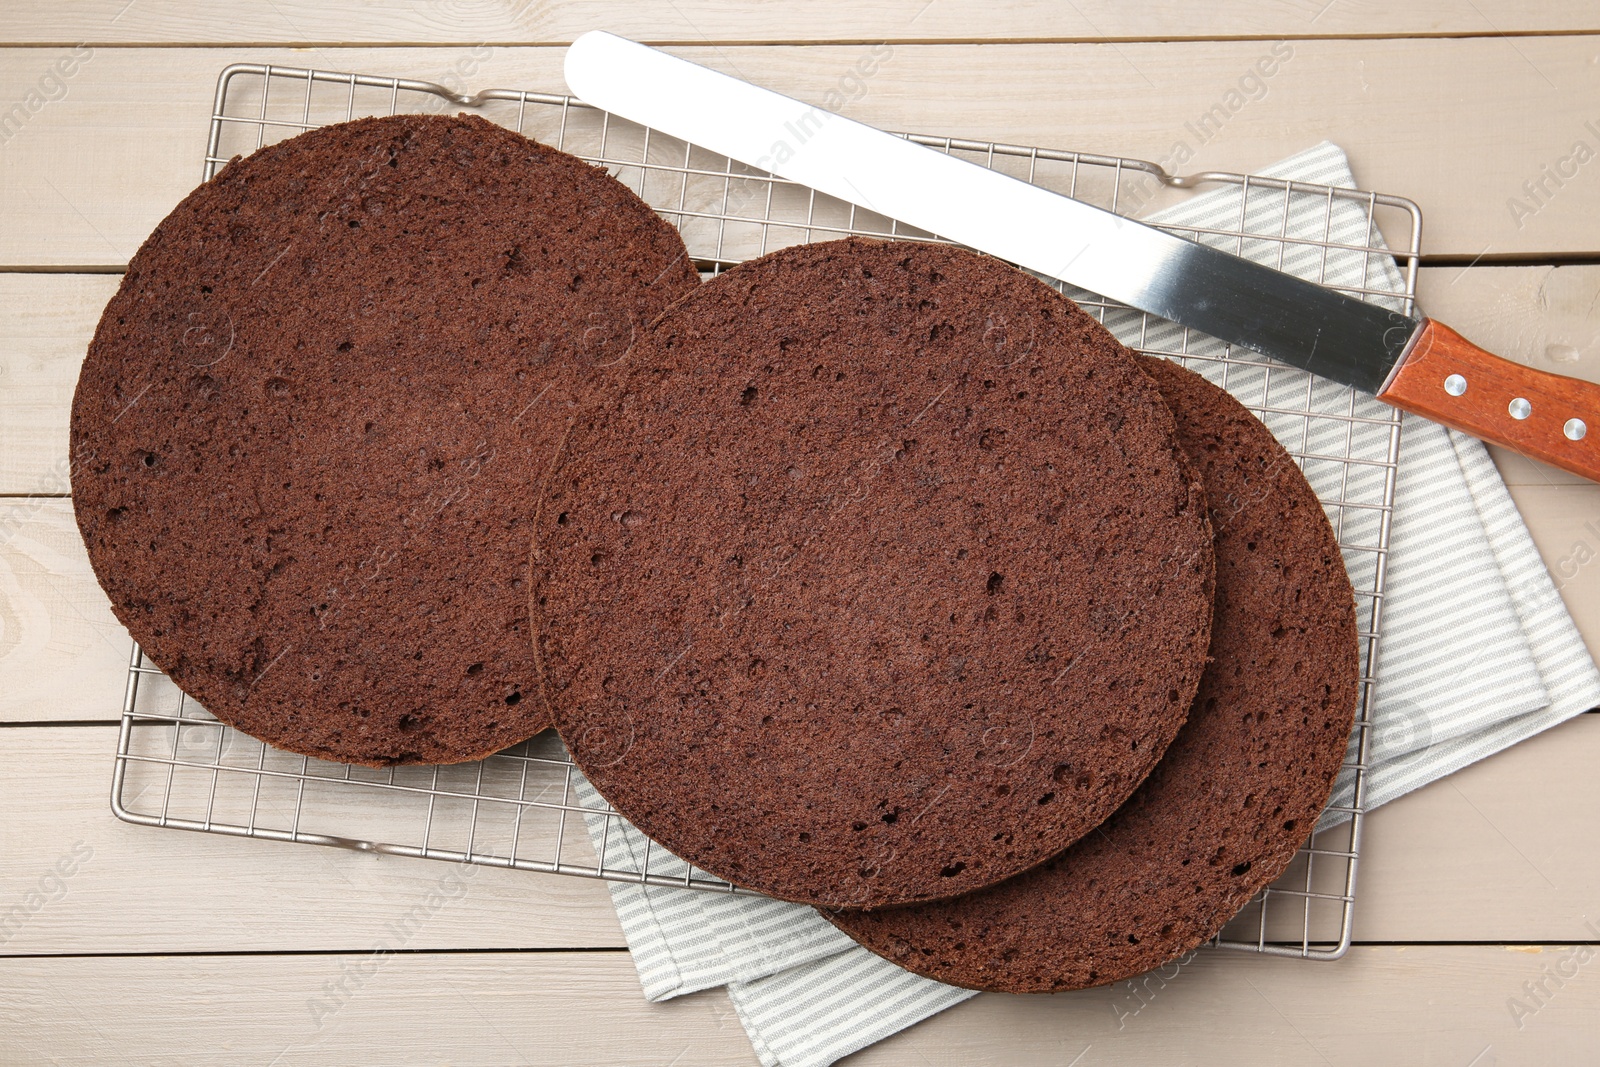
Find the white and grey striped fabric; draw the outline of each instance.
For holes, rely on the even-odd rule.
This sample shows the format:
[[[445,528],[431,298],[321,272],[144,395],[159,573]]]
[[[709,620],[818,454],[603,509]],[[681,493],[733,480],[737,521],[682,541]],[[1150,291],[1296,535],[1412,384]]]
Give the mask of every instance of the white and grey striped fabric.
[[[1373,808],[1599,704],[1600,676],[1482,443],[1409,416],[1404,425],[1388,558],[1374,743],[1366,799]],[[654,1001],[724,984],[761,1062],[768,1067],[823,1067],[975,994],[910,974],[859,948],[809,908],[773,900],[612,882],[610,890],[648,999]],[[1231,229],[1245,215],[1256,232],[1274,232],[1285,210],[1282,199],[1227,189],[1195,198],[1157,221]],[[1341,257],[1280,255],[1274,246],[1240,250],[1291,271],[1331,282],[1400,290],[1402,281],[1390,262],[1354,252]],[[617,816],[588,815],[587,828],[606,864],[681,876],[688,868]],[[1249,404],[1268,408],[1280,389],[1346,410],[1349,394],[1300,372],[1274,369],[1271,375],[1212,376]],[[1343,151],[1326,142],[1265,170],[1263,174],[1341,187],[1355,186]],[[1359,208],[1338,211],[1328,232],[1323,211],[1303,215],[1290,205],[1283,233],[1365,245],[1367,222]],[[1306,475],[1326,500],[1351,492],[1348,473],[1306,463]],[[1129,344],[1162,348],[1161,330],[1112,315],[1106,323]],[[1276,420],[1265,420],[1292,450],[1320,451],[1300,417]],[[580,802],[598,806],[599,797],[578,775]],[[1350,780],[1336,787],[1336,798],[1349,800]],[[1353,573],[1372,564],[1352,555]]]

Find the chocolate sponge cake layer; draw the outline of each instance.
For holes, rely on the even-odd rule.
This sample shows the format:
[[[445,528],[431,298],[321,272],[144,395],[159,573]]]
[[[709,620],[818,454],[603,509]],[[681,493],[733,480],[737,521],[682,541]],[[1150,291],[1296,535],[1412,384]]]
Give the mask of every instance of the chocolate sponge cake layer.
[[[1345,753],[1357,700],[1358,652],[1352,592],[1331,527],[1300,471],[1267,430],[1228,394],[1174,363],[1148,359],[1145,365],[1177,416],[1180,439],[1204,479],[1216,535],[1216,587],[1211,659],[1188,721],[1143,786],[1104,825],[1046,865],[990,889],[942,903],[878,912],[842,911],[827,916],[867,948],[922,975],[969,988],[1042,993],[1114,982],[1159,966],[1211,938],[1259,890],[1281,874],[1320,816]]]
[[[1212,543],[1202,495],[1181,461],[1171,414],[1133,356],[1083,311],[1027,275],[988,257],[949,247],[852,239],[787,249],[728,271],[670,309],[631,352],[627,380],[578,422],[539,504],[533,569],[538,645],[557,725],[576,762],[604,796],[650,837],[705,870],[784,899],[872,908],[951,896],[1018,873],[1054,854],[1108,816],[1144,778],[1183,721],[1202,670],[1209,629]]]
[[[314,130],[235,161],[184,200],[141,247],[97,328],[74,398],[71,427],[75,511],[96,573],[116,612],[155,663],[220,719],[284,749],[362,765],[459,761],[482,757],[547,727],[528,635],[526,574],[530,489],[546,472],[575,406],[608,383],[634,332],[699,282],[676,232],[605,172],[478,118],[406,116],[362,120]]]

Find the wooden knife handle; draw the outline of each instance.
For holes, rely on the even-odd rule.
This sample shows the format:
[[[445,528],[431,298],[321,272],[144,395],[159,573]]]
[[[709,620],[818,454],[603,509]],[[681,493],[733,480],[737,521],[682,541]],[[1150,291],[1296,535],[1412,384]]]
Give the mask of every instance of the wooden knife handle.
[[[1600,385],[1519,365],[1475,346],[1448,327],[1427,319],[1417,340],[1378,396],[1387,403],[1595,481],[1600,481]]]

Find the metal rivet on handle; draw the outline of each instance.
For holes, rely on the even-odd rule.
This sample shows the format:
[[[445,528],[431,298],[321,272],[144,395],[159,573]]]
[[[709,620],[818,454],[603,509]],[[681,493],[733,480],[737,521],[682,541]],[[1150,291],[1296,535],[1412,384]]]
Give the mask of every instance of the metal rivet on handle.
[[[1584,421],[1578,418],[1571,418],[1565,424],[1563,430],[1564,434],[1569,440],[1576,441],[1583,439],[1587,431],[1587,427]]]
[[[1508,406],[1509,413],[1514,419],[1521,420],[1527,419],[1531,413],[1531,404],[1527,399],[1519,397],[1512,400]]]
[[[1467,381],[1461,374],[1451,374],[1444,381],[1445,391],[1452,396],[1460,396],[1464,394],[1467,388]]]

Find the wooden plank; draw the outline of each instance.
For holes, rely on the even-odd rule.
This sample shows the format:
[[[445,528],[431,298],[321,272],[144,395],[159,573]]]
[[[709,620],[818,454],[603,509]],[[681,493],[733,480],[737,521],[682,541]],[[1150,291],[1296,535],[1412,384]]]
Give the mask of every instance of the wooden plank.
[[[303,43],[562,43],[595,26],[650,42],[808,42],[850,40],[985,41],[1203,38],[1242,36],[1382,36],[1545,32],[1600,27],[1592,5],[1576,0],[1555,0],[1523,5],[1502,0],[1468,4],[1437,0],[1395,6],[1370,0],[1246,0],[1214,5],[1126,5],[1107,0],[1088,0],[1066,5],[1031,2],[976,6],[919,0],[886,0],[873,4],[754,5],[720,0],[653,0],[621,6],[592,0],[510,0],[451,4],[447,10],[415,0],[376,7],[348,0],[249,0],[221,10],[198,9],[175,0],[109,0],[63,5],[42,0],[9,3],[0,19],[0,38],[20,43],[69,42],[156,44]]]
[[[107,801],[117,731],[109,726],[8,729],[0,756],[0,810],[7,812],[0,885],[0,954],[110,952],[366,950],[400,927],[408,949],[615,947],[625,945],[604,885],[594,881],[298,844],[251,840],[127,824],[114,818]],[[72,873],[52,878],[64,860]]]
[[[852,1067],[914,1063],[1067,1065],[1080,1054],[1080,1063],[1173,1063],[1222,1065],[1420,1063],[1485,1067],[1491,1064],[1556,1062],[1561,1055],[1593,1047],[1593,1018],[1600,1001],[1600,981],[1571,981],[1553,995],[1519,1030],[1506,1004],[1512,996],[1526,997],[1520,983],[1542,979],[1544,966],[1565,963],[1583,976],[1597,965],[1592,957],[1559,948],[1373,946],[1355,948],[1345,959],[1331,964],[1203,954],[1164,986],[1155,979],[1132,990],[1127,983],[1096,990],[1042,997],[982,995],[850,1060]]]
[[[1355,938],[1366,941],[1423,941],[1595,939],[1585,924],[1600,917],[1593,902],[1600,894],[1600,863],[1575,854],[1595,850],[1574,847],[1600,815],[1600,785],[1585,768],[1600,754],[1600,715],[1582,715],[1371,812],[1364,825],[1355,926]]]
[[[0,495],[65,492],[60,470],[67,454],[67,416],[79,366],[102,309],[121,280],[116,275],[0,274],[0,445]],[[1472,340],[1510,359],[1553,372],[1600,382],[1600,265],[1517,267],[1425,268],[1419,272],[1419,303],[1423,310],[1455,327]],[[1580,478],[1496,449],[1496,458],[1507,481],[1513,485],[1585,484]]]
[[[17,925],[0,926],[4,953],[25,954],[365,950],[434,888],[463,883],[465,899],[438,911],[407,947],[450,949],[619,946],[623,943],[603,884],[583,879],[482,868],[463,878],[455,864],[124,824],[110,813],[107,796],[116,731],[108,726],[10,728],[0,751],[0,799],[7,814],[0,879],[0,916],[26,900],[59,861],[85,848],[93,852],[66,881],[66,890]],[[1600,818],[1600,789],[1590,771],[1600,753],[1600,716],[1584,716],[1373,812],[1364,839],[1356,933],[1364,941],[1546,941],[1584,939],[1600,891],[1600,853],[1574,846]],[[367,825],[400,803],[382,794],[309,804],[306,827],[334,832]],[[433,825],[436,844],[465,816],[440,809]],[[130,802],[141,811],[160,807],[130,789]],[[204,891],[174,892],[192,883]]]
[[[509,955],[277,956],[13,960],[0,973],[0,1010],[9,1023],[0,1039],[0,1055],[8,1061],[68,1065],[130,1062],[178,1065],[374,1063],[396,1064],[756,1064],[757,1059],[723,991],[713,990],[654,1005],[643,1002],[630,961],[622,953]],[[1136,993],[1125,984],[1052,996],[980,995],[849,1059],[851,1065],[962,1064],[1052,1067],[1113,1062],[1235,1065],[1408,1063],[1469,1064],[1588,1062],[1600,999],[1594,951],[1568,948],[1374,946],[1332,964],[1209,953]],[[1523,984],[1542,981],[1547,995],[1534,1002]],[[1528,1009],[1517,1018],[1507,1006],[1518,998]]]
[[[61,467],[67,455],[67,418],[78,367],[103,307],[121,280],[116,275],[0,274],[0,441],[0,495],[66,492]],[[1511,359],[1554,372],[1600,382],[1600,265],[1524,267],[1424,268],[1419,275],[1419,306],[1482,345]],[[1496,448],[1496,457],[1507,482],[1516,485],[1583,484],[1583,480]]]
[[[81,363],[101,312],[122,278],[116,275],[0,274],[0,494],[63,494],[69,491],[67,430],[72,396]]]
[[[109,601],[93,576],[68,500],[57,498],[0,500],[0,722],[55,720],[114,720],[119,716],[132,640],[111,612]]]
[[[883,126],[1167,160],[1177,170],[1254,170],[1327,137],[1346,146],[1363,186],[1417,197],[1428,209],[1428,251],[1466,255],[1600,252],[1600,178],[1570,160],[1576,140],[1600,143],[1587,127],[1600,78],[1589,37],[1503,39],[1181,43],[895,46],[866,80],[854,73],[870,46],[673,48],[675,52],[816,102],[842,87],[855,98],[844,111]],[[473,71],[462,83],[561,89],[559,48],[312,49],[94,49],[67,80],[50,82],[52,64],[72,55],[67,49],[0,50],[0,101],[36,101],[19,128],[8,128],[0,164],[9,194],[0,210],[0,266],[118,266],[197,180],[217,71],[242,59],[429,78],[452,78],[461,63]],[[1514,197],[1532,205],[1523,183],[1542,181],[1545,164],[1574,171],[1522,215],[1509,209]],[[1256,73],[1256,63],[1275,63],[1270,80]]]
[[[15,623],[0,634],[0,721],[116,717],[128,640],[94,581],[66,502],[0,500],[0,612]],[[118,282],[113,275],[0,275],[0,432],[0,495],[63,492],[67,453],[66,428],[72,387],[99,310]],[[1422,307],[1508,357],[1600,380],[1596,341],[1600,267],[1428,268],[1421,273]],[[1502,452],[1500,459],[1518,505],[1586,641],[1600,656],[1600,566],[1588,562],[1600,556],[1600,487]]]
[[[111,613],[109,602],[93,576],[67,500],[61,499],[0,500],[0,722],[79,720],[114,720],[118,717],[131,638]],[[1591,651],[1600,657],[1600,485],[1513,484],[1512,495],[1578,629]]]

